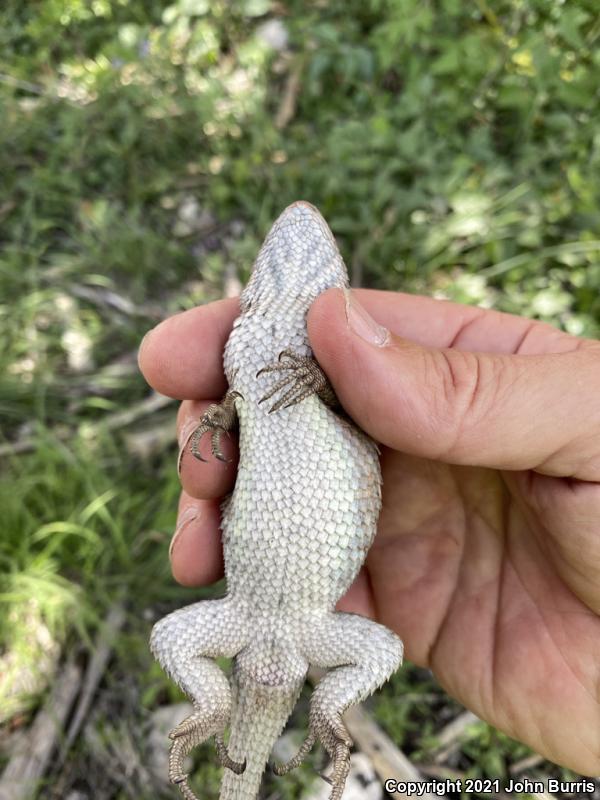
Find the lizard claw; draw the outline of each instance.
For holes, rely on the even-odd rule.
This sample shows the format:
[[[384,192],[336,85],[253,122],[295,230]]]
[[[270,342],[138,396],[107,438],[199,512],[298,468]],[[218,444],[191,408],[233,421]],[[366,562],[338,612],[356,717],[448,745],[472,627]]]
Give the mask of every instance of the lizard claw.
[[[243,397],[238,391],[228,391],[222,401],[209,406],[201,418],[198,426],[190,437],[190,449],[194,457],[203,462],[208,461],[200,454],[200,441],[206,433],[211,432],[211,451],[213,456],[224,463],[229,463],[231,459],[226,458],[223,454],[221,448],[221,437],[223,433],[227,433],[237,425],[237,412],[235,406],[235,399]],[[180,452],[177,471],[181,472],[181,464],[187,441]]]
[[[200,454],[199,447],[200,442],[203,435],[210,430],[210,425],[201,421],[200,425],[196,429],[193,433],[191,439],[190,448],[193,455],[199,460],[206,462],[207,460]]]
[[[280,352],[278,356],[278,363],[276,364],[266,365],[257,372],[255,377],[257,378],[261,375],[266,373],[286,370],[291,368],[291,364],[282,364],[280,363],[284,357],[286,358],[296,365],[307,359],[305,357],[297,355],[287,348],[286,350]]]
[[[265,373],[285,371],[289,373],[274,384],[268,393],[259,400],[259,404],[269,399],[280,390],[292,384],[268,411],[269,415],[283,408],[288,408],[300,402],[311,395],[316,394],[327,406],[333,406],[337,404],[337,400],[327,377],[314,358],[299,355],[290,350],[285,350],[279,353],[278,362],[264,367],[258,371],[257,377]],[[286,363],[281,363],[284,359]]]
[[[170,777],[171,783],[177,786],[185,800],[198,800],[196,796],[189,786],[188,781],[189,775],[181,773],[183,774],[175,776]]]

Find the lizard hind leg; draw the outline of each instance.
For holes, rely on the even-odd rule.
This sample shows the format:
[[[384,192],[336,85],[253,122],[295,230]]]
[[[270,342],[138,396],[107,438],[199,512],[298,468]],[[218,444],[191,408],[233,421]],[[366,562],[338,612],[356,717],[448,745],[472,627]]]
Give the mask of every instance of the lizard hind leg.
[[[317,684],[311,699],[309,723],[309,735],[297,754],[285,764],[272,767],[275,774],[283,774],[299,765],[316,741],[320,741],[332,760],[332,775],[325,779],[333,785],[329,800],[340,800],[350,766],[350,752],[353,742],[342,720],[342,714],[349,707],[363,700],[388,679],[402,662],[403,649],[401,640],[385,627],[361,616],[339,612],[327,614],[304,631],[303,654],[311,664],[332,670]]]
[[[325,374],[315,359],[311,357],[303,356],[286,349],[279,354],[278,362],[264,367],[256,373],[257,378],[263,374],[278,372],[289,373],[283,377],[260,399],[259,404],[269,399],[280,390],[291,383],[291,387],[283,393],[270,409],[268,413],[273,413],[283,408],[288,408],[315,394],[327,405],[331,407],[339,405],[334,391]]]
[[[229,461],[223,454],[221,448],[221,435],[235,429],[238,423],[238,417],[234,401],[241,396],[240,392],[229,390],[221,401],[210,405],[201,418],[197,427],[190,437],[190,449],[195,458],[202,461],[207,461],[200,453],[200,443],[203,436],[210,431],[211,437],[211,452],[214,457],[224,462]],[[181,451],[178,466],[180,472],[182,459],[185,449],[185,445]]]
[[[229,681],[213,659],[219,656],[234,657],[247,643],[249,636],[247,621],[232,602],[226,598],[222,600],[204,601],[176,611],[156,623],[151,635],[151,649],[163,668],[193,701],[193,713],[173,729],[169,735],[172,740],[169,762],[169,778],[180,790],[186,800],[197,800],[188,783],[188,776],[184,770],[184,761],[189,752],[197,745],[214,735],[219,759],[222,765],[238,775],[245,770],[245,762],[232,759],[222,737],[230,722],[232,699]]]

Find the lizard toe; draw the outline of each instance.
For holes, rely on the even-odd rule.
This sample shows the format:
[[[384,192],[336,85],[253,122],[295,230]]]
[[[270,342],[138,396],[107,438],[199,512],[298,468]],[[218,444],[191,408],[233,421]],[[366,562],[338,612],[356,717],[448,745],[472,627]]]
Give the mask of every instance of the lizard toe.
[[[270,390],[261,399],[258,403],[262,403],[290,384],[292,384],[279,398],[269,410],[269,415],[283,408],[288,408],[297,404],[315,393],[327,406],[334,407],[337,403],[337,399],[325,374],[313,357],[299,355],[289,350],[284,350],[279,354],[278,363],[266,366],[257,372],[257,377],[264,373],[277,372],[289,372],[272,386]]]
[[[239,762],[232,759],[224,742],[223,736],[220,734],[215,737],[218,759],[223,767],[229,769],[237,775],[241,775],[246,769],[246,758],[243,762]]]
[[[200,442],[205,433],[211,432],[211,451],[214,457],[223,462],[227,463],[230,461],[222,454],[220,442],[222,434],[227,433],[235,428],[238,423],[235,400],[243,397],[239,392],[229,390],[220,403],[216,403],[209,406],[201,418],[198,426],[190,438],[190,449],[193,456],[201,461],[207,462],[200,452]],[[180,471],[182,458],[182,453],[180,453],[178,465]]]
[[[272,763],[270,766],[273,773],[279,776],[285,775],[300,765],[315,744],[316,736],[311,732],[307,737],[295,756],[283,763]]]

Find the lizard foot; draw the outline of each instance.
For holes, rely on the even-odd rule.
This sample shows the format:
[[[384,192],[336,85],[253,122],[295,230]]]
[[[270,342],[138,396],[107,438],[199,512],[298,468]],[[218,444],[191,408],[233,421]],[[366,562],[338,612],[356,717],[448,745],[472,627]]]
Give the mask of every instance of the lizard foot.
[[[286,774],[300,765],[317,740],[321,742],[332,759],[333,770],[331,775],[320,775],[324,780],[332,786],[332,790],[329,800],[340,800],[349,770],[350,764],[350,752],[353,742],[340,717],[332,720],[328,719],[317,712],[313,716],[310,733],[295,756],[284,764],[274,764],[270,767],[274,773],[279,776]]]
[[[239,775],[245,770],[246,762],[237,762],[231,758],[224,742],[222,731],[214,731],[215,726],[222,727],[216,720],[214,724],[207,724],[207,720],[199,714],[193,713],[179,724],[168,735],[173,741],[169,757],[169,778],[172,783],[178,786],[186,800],[197,800],[188,783],[188,774],[184,772],[183,765],[185,758],[194,747],[204,741],[214,732],[215,736],[217,755],[222,766],[227,768]]]
[[[339,715],[337,719],[331,720],[321,718],[316,724],[319,737],[332,760],[333,772],[328,776],[322,776],[332,787],[329,800],[340,800],[342,795],[350,767],[350,752],[353,742]]]
[[[221,435],[232,430],[237,426],[237,414],[235,406],[235,399],[242,396],[238,391],[228,391],[222,401],[209,406],[201,418],[198,426],[189,439],[191,452],[198,460],[205,461],[199,450],[200,442],[205,433],[211,432],[211,451],[214,457],[224,462],[230,461],[223,454],[221,448]],[[178,466],[180,472],[182,458],[185,451],[185,444],[180,451]]]
[[[319,681],[313,692],[310,705],[309,736],[297,755],[287,764],[276,769],[280,774],[297,765],[316,740],[320,741],[331,759],[333,771],[325,778],[332,786],[330,800],[340,800],[349,769],[352,740],[342,721],[343,711],[364,699],[386,680],[402,661],[402,641],[386,628],[360,616],[336,612],[313,621],[305,633],[303,654],[309,662],[331,670]]]
[[[257,373],[256,378],[265,373],[278,372],[286,372],[290,373],[281,378],[259,402],[265,402],[282,389],[292,384],[270,408],[269,413],[275,412],[282,408],[288,408],[300,402],[314,393],[328,406],[337,406],[337,398],[324,372],[314,358],[299,355],[290,350],[286,349],[279,354],[278,363],[264,367]]]

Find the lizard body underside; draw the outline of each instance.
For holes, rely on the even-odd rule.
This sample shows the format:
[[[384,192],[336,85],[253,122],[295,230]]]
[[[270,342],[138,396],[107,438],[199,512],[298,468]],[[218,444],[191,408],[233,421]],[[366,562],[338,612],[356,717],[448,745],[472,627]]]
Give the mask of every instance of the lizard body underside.
[[[255,800],[270,752],[301,692],[309,664],[329,669],[312,694],[308,737],[297,756],[286,765],[273,768],[280,774],[298,765],[316,740],[321,742],[333,761],[331,800],[340,800],[348,770],[351,741],[341,719],[343,711],[372,693],[402,662],[402,643],[394,633],[364,617],[334,611],[335,605],[357,575],[375,534],[381,502],[381,478],[377,448],[367,436],[332,408],[336,400],[309,347],[305,317],[311,304],[324,289],[348,287],[347,271],[327,224],[313,205],[300,201],[287,208],[273,226],[258,255],[250,280],[241,297],[241,311],[225,348],[224,365],[230,388],[222,404],[210,407],[200,422],[191,450],[197,455],[200,436],[212,433],[214,455],[220,456],[219,433],[239,425],[240,464],[234,491],[224,503],[222,524],[227,593],[223,599],[199,602],[168,615],[153,627],[151,646],[157,660],[192,700],[195,712],[171,733],[170,777],[188,800],[195,800],[182,766],[186,753],[213,734],[224,771],[220,800]],[[231,682],[213,660],[218,656],[234,658]],[[224,735],[228,728],[231,736],[225,746]]]

